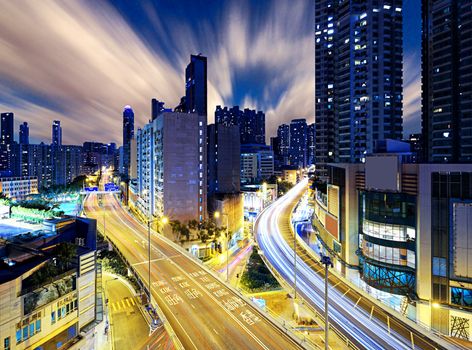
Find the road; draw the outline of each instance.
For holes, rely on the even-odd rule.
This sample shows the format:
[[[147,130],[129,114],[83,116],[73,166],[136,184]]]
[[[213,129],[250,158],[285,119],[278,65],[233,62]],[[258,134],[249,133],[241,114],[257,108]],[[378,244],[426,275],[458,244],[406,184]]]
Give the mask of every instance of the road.
[[[330,278],[329,304],[330,322],[340,331],[360,348],[371,349],[412,349],[410,329],[391,318],[390,331],[382,320],[377,318],[378,310],[372,314],[368,310],[373,310],[365,299],[360,299],[359,295],[352,300],[351,290],[343,285],[342,281]],[[258,218],[255,229],[257,241],[267,260],[278,272],[287,283],[293,286],[294,282],[294,266],[293,233],[290,227],[290,214],[297,203],[306,190],[307,180],[304,179],[285,195],[265,210]],[[324,268],[316,261],[297,247],[297,292],[314,308],[320,312],[324,311]],[[427,337],[413,330],[415,349],[430,349],[441,348]]]
[[[301,349],[301,347],[264,317],[255,307],[246,303],[240,296],[203,269],[201,265],[192,258],[164,240],[160,235],[152,234],[151,274],[152,282],[152,295],[163,312],[185,349],[278,349],[282,350],[293,349]],[[98,229],[102,231],[104,221],[106,229],[105,234],[117,247],[133,266],[145,282],[148,278],[148,261],[147,228],[139,223],[121,207],[117,199],[110,194],[103,197],[101,206],[98,205],[96,195],[89,195],[85,200],[84,209],[87,216],[97,219]]]
[[[111,329],[111,333],[114,344],[114,349],[147,349],[148,344],[152,344],[152,349],[171,349],[172,345],[169,337],[163,326],[158,329],[149,338],[149,328],[139,308],[140,299],[134,296],[126,285],[120,279],[104,273],[103,278],[103,284],[105,287],[106,298],[108,299],[108,317]]]

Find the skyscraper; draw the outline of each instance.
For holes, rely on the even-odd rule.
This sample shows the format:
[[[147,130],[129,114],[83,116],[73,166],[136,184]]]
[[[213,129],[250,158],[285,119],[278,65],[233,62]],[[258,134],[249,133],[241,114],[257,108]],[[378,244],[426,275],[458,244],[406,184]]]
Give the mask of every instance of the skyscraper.
[[[23,122],[23,124],[20,124],[19,131],[19,144],[29,144],[29,127],[27,122]]]
[[[138,207],[144,214],[160,217],[165,215],[171,220],[187,221],[192,219],[203,220],[206,216],[207,197],[206,136],[206,116],[190,113],[163,112],[137,132],[137,186],[141,199],[138,203]]]
[[[313,123],[308,125],[307,132],[307,165],[314,165],[315,163],[315,154],[316,146],[315,137],[316,133],[315,128],[315,123]]]
[[[52,126],[52,141],[51,145],[54,146],[58,146],[58,147],[62,146],[62,129],[60,123],[60,121],[56,120],[54,120]]]
[[[131,140],[134,136],[134,113],[131,107],[128,105],[124,107],[123,116],[123,146],[122,167],[120,170],[123,175],[127,178],[128,177],[130,162]]]
[[[315,54],[316,58],[315,77],[316,154],[318,175],[327,178],[326,163],[333,162],[364,162],[366,154],[373,152],[374,141],[385,139],[401,139],[402,135],[402,13],[402,0],[352,1],[315,0]]]
[[[277,136],[279,140],[279,144],[280,156],[282,162],[281,165],[288,165],[289,163],[289,156],[290,134],[290,128],[288,124],[281,124],[283,125],[279,125],[277,132]]]
[[[215,112],[215,123],[217,124],[229,126],[238,124],[240,133],[240,140],[241,144],[261,144],[265,145],[265,115],[263,111],[257,111],[246,108],[242,112],[238,106],[234,106],[229,109],[227,107],[221,108],[221,106],[217,106]]]
[[[6,113],[1,113],[1,126],[0,143],[6,145],[12,144],[14,141],[14,131],[13,133],[14,125],[14,114],[10,112]]]
[[[237,125],[229,126],[218,124],[210,124],[207,129],[208,179],[208,195],[209,197],[216,193],[238,193],[240,190],[240,140],[239,129]]]
[[[470,0],[422,0],[423,29],[422,34],[422,129],[425,161],[431,162],[454,163],[472,163],[472,41],[470,40],[472,24],[472,4]]]
[[[12,149],[14,142],[13,125],[14,127],[14,114],[10,112],[6,113],[1,113],[0,120],[0,175],[12,175],[13,170],[12,169],[11,159]]]
[[[293,119],[290,124],[290,133],[289,156],[289,161],[291,165],[303,168],[307,167],[307,126],[306,119]]]
[[[186,96],[185,100],[187,105],[187,112],[191,113],[195,112],[201,115],[207,115],[207,57],[200,55],[191,55],[191,60],[186,69]]]

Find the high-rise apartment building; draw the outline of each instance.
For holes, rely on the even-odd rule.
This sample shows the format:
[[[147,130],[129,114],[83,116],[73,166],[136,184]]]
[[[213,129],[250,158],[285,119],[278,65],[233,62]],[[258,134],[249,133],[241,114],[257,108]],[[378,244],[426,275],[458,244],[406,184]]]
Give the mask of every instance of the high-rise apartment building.
[[[300,168],[305,168],[307,165],[307,126],[306,119],[295,119],[291,121],[289,131],[290,129],[289,148],[289,159],[290,165],[299,167]]]
[[[23,122],[19,127],[19,144],[29,144],[29,127],[27,122]]]
[[[206,116],[195,113],[164,112],[137,132],[137,184],[139,196],[137,207],[148,217],[153,216],[160,217],[164,215],[171,220],[179,220],[184,222],[192,219],[202,220],[206,217],[207,201],[206,120]]]
[[[422,34],[422,129],[425,161],[447,163],[472,163],[472,42],[470,38],[472,34],[472,6],[471,1],[463,0],[422,0],[423,29]]]
[[[246,108],[242,111],[238,106],[233,106],[232,108],[217,106],[215,113],[215,123],[225,125],[238,125],[240,133],[240,144],[260,144],[265,145],[265,112],[253,110]]]
[[[402,139],[402,42],[402,0],[337,1],[333,0],[315,0],[315,82],[316,149],[317,171],[320,176],[327,179],[326,164],[332,162],[364,162],[366,154],[373,152],[374,141],[385,139]]]
[[[239,129],[236,125],[230,126],[219,124],[208,125],[207,138],[208,172],[208,196],[218,193],[238,193],[240,190],[240,140]]]
[[[60,121],[56,120],[54,120],[52,126],[52,141],[51,145],[57,147],[58,147],[62,146],[62,129],[60,123]]]
[[[186,79],[186,96],[185,100],[187,107],[187,112],[194,113],[207,116],[207,57],[200,55],[191,55],[191,60],[186,69],[185,77]]]
[[[129,174],[130,158],[131,144],[131,140],[134,136],[134,113],[131,107],[128,105],[124,107],[123,114],[123,147],[122,166],[120,172],[127,178]]]
[[[290,134],[290,126],[287,124],[283,124],[278,127],[277,132],[277,136],[279,140],[279,145],[280,157],[282,161],[281,165],[285,166],[289,164],[289,156]]]
[[[316,157],[315,158],[316,143],[315,136],[316,134],[315,123],[313,123],[308,125],[307,130],[307,165],[314,165]]]
[[[12,175],[12,161],[11,157],[12,149],[14,142],[14,136],[13,132],[14,122],[14,114],[10,112],[6,113],[1,113],[0,118],[0,176],[3,175],[8,176]]]

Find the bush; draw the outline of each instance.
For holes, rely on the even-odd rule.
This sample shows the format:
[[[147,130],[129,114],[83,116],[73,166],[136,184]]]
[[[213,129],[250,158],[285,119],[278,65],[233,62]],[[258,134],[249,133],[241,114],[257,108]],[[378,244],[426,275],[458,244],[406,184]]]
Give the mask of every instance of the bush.
[[[256,292],[272,290],[281,288],[278,282],[268,269],[255,249],[253,251],[250,257],[242,276],[241,277],[241,283],[248,291],[252,292]]]

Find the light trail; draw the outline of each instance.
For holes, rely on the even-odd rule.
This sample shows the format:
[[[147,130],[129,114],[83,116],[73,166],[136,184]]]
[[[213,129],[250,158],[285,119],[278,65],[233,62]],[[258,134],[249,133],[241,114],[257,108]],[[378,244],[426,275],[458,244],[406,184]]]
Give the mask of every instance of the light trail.
[[[343,298],[342,294],[337,289],[331,289],[329,294],[330,314],[330,322],[334,322],[336,326],[342,333],[351,337],[364,348],[377,350],[388,349],[411,349],[411,343],[392,330],[388,331],[387,327],[376,320],[370,318],[363,310],[356,308],[353,302],[347,298]],[[259,245],[272,266],[276,269],[287,282],[293,286],[294,280],[294,250],[285,240],[280,231],[279,222],[281,218],[299,197],[301,191],[305,190],[308,180],[304,179],[285,195],[265,210],[259,217],[256,223],[256,234]],[[309,267],[301,258],[297,257],[297,292],[301,293],[303,297],[319,310],[324,310],[324,279]]]

